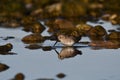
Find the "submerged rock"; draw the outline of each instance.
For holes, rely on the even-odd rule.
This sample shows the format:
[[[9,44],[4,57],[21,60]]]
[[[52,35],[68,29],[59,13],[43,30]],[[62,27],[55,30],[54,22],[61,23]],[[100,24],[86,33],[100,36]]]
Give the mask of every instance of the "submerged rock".
[[[34,34],[36,33],[32,34],[26,36],[22,38],[22,41],[27,44],[34,43],[40,43],[44,42],[44,38],[39,34]]]

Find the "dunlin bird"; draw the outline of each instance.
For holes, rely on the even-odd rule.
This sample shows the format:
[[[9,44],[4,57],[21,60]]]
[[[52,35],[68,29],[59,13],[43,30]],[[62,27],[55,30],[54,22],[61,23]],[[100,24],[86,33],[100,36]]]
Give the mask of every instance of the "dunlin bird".
[[[80,37],[78,37],[66,35],[61,34],[57,36],[58,39],[63,45],[68,46],[72,46],[82,38]],[[55,46],[57,42],[56,40],[56,43],[53,45]]]

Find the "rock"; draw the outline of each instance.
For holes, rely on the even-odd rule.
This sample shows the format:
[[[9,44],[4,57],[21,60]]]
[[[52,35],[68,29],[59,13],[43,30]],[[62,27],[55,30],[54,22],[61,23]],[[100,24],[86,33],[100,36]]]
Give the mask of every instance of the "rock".
[[[17,73],[14,78],[13,80],[25,80],[25,77],[23,73]]]
[[[62,29],[66,29],[75,28],[75,27],[72,22],[64,19],[56,19],[54,23],[55,24],[54,28],[59,30]]]
[[[102,26],[98,25],[94,27],[89,30],[87,34],[88,34],[89,38],[92,40],[104,40],[107,34],[106,30],[102,27]]]
[[[45,27],[39,22],[34,22],[31,26],[31,32],[34,33],[42,33],[45,29]]]
[[[82,33],[83,36],[87,35],[87,32],[93,27],[87,24],[78,24],[77,26],[76,24],[76,28],[80,31],[78,32]]]
[[[8,52],[12,50],[13,49],[13,45],[10,43],[6,43],[8,44],[2,45],[0,47],[0,52]]]
[[[39,34],[34,34],[36,33],[32,34],[26,36],[22,38],[22,41],[27,44],[34,43],[40,43],[44,42],[44,38]]]
[[[110,32],[112,33],[108,34],[107,38],[110,40],[113,40],[111,39],[116,40],[120,40],[120,32],[119,32],[113,31],[115,32]]]
[[[71,17],[75,17],[84,16],[86,15],[87,8],[86,7],[86,3],[84,1],[76,0],[78,1],[70,0],[62,0],[62,6],[61,15],[65,17],[69,17],[67,18]]]
[[[7,64],[0,63],[0,72],[1,72],[6,70],[10,67],[6,65]]]

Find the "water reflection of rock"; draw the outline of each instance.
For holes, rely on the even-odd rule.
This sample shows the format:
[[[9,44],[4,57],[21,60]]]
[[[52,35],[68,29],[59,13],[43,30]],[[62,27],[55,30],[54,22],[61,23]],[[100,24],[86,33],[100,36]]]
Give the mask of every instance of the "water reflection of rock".
[[[42,46],[38,44],[30,44],[24,47],[32,50],[36,49],[40,49]]]
[[[38,79],[35,80],[54,80],[56,79],[48,78],[40,78]]]
[[[116,49],[120,48],[120,42],[116,40],[109,40],[107,41],[93,41],[89,43],[89,45],[92,49],[96,50],[97,49]]]
[[[18,53],[10,52],[1,52],[0,50],[0,55],[16,55]]]
[[[4,40],[14,39],[16,37],[12,36],[8,36],[6,37],[0,37],[1,38]]]
[[[58,55],[58,58],[62,60],[62,59],[66,58],[70,58],[74,57],[79,54],[80,55],[82,55],[82,52],[73,47],[63,47],[61,51],[60,50],[60,54],[57,50],[55,50]]]
[[[6,70],[10,67],[6,65],[7,64],[0,63],[0,72],[1,72]]]

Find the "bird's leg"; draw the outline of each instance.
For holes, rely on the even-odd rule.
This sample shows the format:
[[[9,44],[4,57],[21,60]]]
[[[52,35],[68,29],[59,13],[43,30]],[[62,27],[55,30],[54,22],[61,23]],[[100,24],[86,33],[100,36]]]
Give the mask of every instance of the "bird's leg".
[[[58,42],[57,40],[53,46],[54,47],[57,43]]]
[[[55,49],[54,49],[57,54],[59,55],[59,52]]]

